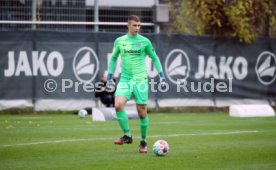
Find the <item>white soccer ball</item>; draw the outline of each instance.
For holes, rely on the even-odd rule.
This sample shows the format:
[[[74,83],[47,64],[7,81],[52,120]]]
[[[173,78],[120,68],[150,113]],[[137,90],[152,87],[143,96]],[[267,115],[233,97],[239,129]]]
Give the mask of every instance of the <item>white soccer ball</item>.
[[[87,116],[88,114],[88,113],[85,109],[81,109],[80,111],[79,109],[78,116],[81,118],[83,118]]]
[[[156,156],[166,156],[168,154],[169,150],[169,144],[164,140],[159,140],[155,142],[153,146],[153,151]]]

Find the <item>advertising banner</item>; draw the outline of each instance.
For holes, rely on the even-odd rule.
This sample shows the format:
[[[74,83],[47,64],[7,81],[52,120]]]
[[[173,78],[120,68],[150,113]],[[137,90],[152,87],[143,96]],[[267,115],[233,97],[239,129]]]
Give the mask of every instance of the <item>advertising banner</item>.
[[[151,99],[190,98],[204,98],[208,99],[225,98],[244,98],[261,99],[276,98],[276,39],[258,39],[254,44],[242,44],[234,40],[223,38],[201,37],[179,35],[145,34],[151,41],[160,60],[163,67],[168,84],[164,90],[158,86],[159,76],[148,56],[145,60],[147,66],[149,78],[149,95]],[[124,35],[117,33],[102,33],[38,32],[0,32],[0,99],[4,100],[15,99],[94,99],[94,93],[98,83],[106,70],[112,54],[113,48],[113,43],[117,37]],[[118,83],[121,71],[119,58],[117,62],[117,66],[114,75]]]

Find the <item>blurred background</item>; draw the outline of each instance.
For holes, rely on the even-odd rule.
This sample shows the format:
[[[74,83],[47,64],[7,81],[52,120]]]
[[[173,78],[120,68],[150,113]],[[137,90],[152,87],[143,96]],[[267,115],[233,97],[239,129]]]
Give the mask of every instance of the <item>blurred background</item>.
[[[149,107],[153,108],[168,107],[202,106],[214,108],[227,107],[233,104],[268,104],[274,106],[276,94],[275,85],[276,55],[276,2],[265,0],[205,0],[201,1],[197,0],[141,0],[137,1],[119,0],[0,0],[0,56],[1,75],[0,109],[19,107],[32,107],[36,110],[72,110],[85,107],[102,107],[99,99],[95,98],[93,89],[88,92],[83,87],[76,90],[75,83],[95,83],[99,81],[106,70],[112,51],[114,40],[127,32],[127,16],[132,15],[140,16],[142,23],[141,33],[151,40],[165,70],[168,83],[170,87],[166,93],[151,91]],[[158,81],[158,74],[154,69],[151,60],[146,60],[150,79]],[[205,82],[206,88],[209,82],[216,87],[224,82],[225,88],[223,92],[216,88],[203,89]],[[53,91],[49,92],[45,87],[45,82],[50,79],[56,82],[55,86],[49,85]],[[187,81],[187,89],[177,87],[176,79]],[[117,80],[120,74],[120,70],[118,66],[114,75]],[[133,104],[132,100],[129,104]]]
[[[125,32],[125,25],[128,15],[134,14],[140,16],[143,23],[145,23],[142,32],[149,33],[170,32],[186,34],[209,35],[219,35],[239,37],[242,41],[251,42],[257,37],[275,37],[276,33],[276,21],[275,17],[276,9],[276,1],[247,0],[243,1],[235,0],[205,0],[201,1],[183,0],[148,0],[135,1],[119,0],[115,1],[109,0],[23,0],[1,0],[1,30],[47,30],[70,31],[89,31],[112,32]],[[161,26],[161,30],[157,27]]]
[[[5,24],[1,25],[1,30],[41,30],[72,31],[85,31],[92,32],[90,31],[111,32],[126,32],[125,22],[127,21],[127,17],[131,14],[135,14],[141,17],[142,22],[147,23],[149,26],[144,26],[142,32],[152,33],[155,32],[154,27],[159,24],[154,24],[155,19],[153,14],[157,7],[161,7],[158,1],[152,0],[132,1],[122,0],[124,1],[101,0],[49,0],[39,0],[35,1],[29,0],[17,0],[5,1],[1,0],[1,20],[14,21],[19,21],[12,24]],[[21,21],[29,21],[27,25],[19,22]],[[31,21],[35,22],[38,24],[31,24]],[[65,22],[63,24],[57,23],[61,21]],[[51,23],[45,23],[44,21],[53,22]],[[168,17],[164,13],[164,17]],[[164,3],[162,0],[160,3]]]

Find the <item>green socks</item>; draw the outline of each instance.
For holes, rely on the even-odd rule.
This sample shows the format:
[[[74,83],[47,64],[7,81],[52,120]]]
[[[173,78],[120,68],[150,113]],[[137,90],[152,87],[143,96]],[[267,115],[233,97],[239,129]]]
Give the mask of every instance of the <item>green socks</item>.
[[[144,119],[141,119],[140,117],[140,123],[141,137],[142,140],[146,140],[146,138],[148,134],[149,119],[147,115]]]
[[[128,117],[125,111],[126,110],[121,110],[123,111],[117,112],[116,111],[117,119],[121,128],[125,135],[130,136],[131,136],[130,131]],[[146,117],[142,119],[140,117],[140,126],[141,136],[141,140],[146,140],[148,133],[149,119],[147,115]]]
[[[119,121],[120,126],[123,131],[125,135],[130,136],[131,136],[130,131],[128,117],[125,111],[126,110],[123,110],[119,112],[116,112],[118,123]]]

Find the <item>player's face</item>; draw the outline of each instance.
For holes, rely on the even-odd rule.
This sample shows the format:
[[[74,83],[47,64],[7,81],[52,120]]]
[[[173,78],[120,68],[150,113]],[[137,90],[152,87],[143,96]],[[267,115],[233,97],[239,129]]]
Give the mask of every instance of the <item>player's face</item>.
[[[141,23],[133,20],[130,20],[128,23],[128,31],[131,36],[134,36],[139,33],[141,25]]]

